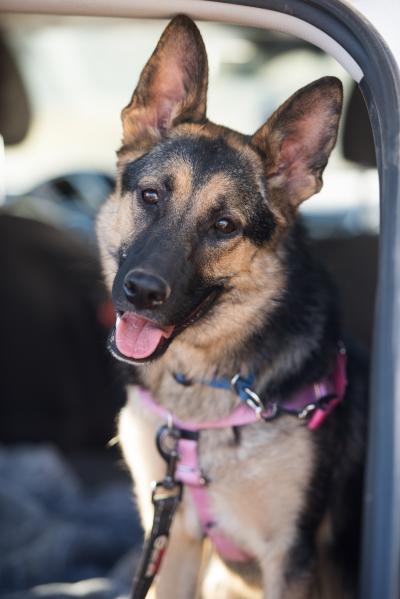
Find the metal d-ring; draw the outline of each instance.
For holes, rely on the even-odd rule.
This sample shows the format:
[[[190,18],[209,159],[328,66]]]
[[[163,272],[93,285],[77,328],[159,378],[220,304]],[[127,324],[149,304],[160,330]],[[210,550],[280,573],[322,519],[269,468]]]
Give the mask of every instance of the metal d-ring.
[[[298,413],[298,417],[299,419],[303,419],[305,418],[318,407],[316,403],[311,403],[307,405]]]
[[[246,402],[256,413],[260,418],[264,407],[260,398],[257,393],[256,393],[251,389],[247,387],[246,386],[244,390],[247,395]]]
[[[262,414],[262,417],[266,422],[274,420],[278,415],[279,413],[279,405],[276,401],[272,403],[268,404],[271,409],[271,414],[267,415]]]

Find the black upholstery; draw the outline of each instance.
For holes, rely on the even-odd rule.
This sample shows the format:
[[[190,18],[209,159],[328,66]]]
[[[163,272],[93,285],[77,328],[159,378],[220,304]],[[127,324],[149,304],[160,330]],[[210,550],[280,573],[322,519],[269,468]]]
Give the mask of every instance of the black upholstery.
[[[376,164],[375,148],[372,131],[366,106],[358,85],[354,84],[353,88],[346,111],[343,117],[343,127],[344,131],[343,138],[343,154],[345,158],[360,165],[373,168]]]

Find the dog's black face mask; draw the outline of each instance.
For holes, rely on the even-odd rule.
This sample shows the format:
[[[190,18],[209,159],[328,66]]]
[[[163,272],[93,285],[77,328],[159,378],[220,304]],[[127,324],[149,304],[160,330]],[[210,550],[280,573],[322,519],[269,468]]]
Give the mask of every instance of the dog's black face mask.
[[[202,38],[194,23],[186,17],[178,16],[170,23],[143,71],[130,103],[122,112],[123,145],[119,153],[116,191],[104,206],[98,220],[98,231],[104,269],[118,316],[110,341],[112,352],[121,359],[137,362],[158,358],[178,334],[190,326],[196,328],[196,343],[203,334],[212,345],[214,339],[250,333],[260,309],[265,315],[285,290],[284,252],[279,244],[293,224],[298,205],[321,188],[323,171],[335,142],[342,103],[341,84],[336,78],[326,77],[301,89],[282,105],[254,135],[249,137],[211,123],[206,119],[207,59]],[[219,325],[199,327],[211,321]]]
[[[138,361],[158,357],[181,331],[207,314],[222,293],[229,293],[230,268],[212,269],[221,257],[232,251],[245,238],[257,247],[263,244],[271,237],[275,226],[274,219],[256,182],[250,162],[221,138],[215,139],[183,137],[178,139],[166,140],[138,159],[127,164],[122,175],[121,188],[126,202],[130,203],[134,224],[132,238],[120,249],[119,266],[112,288],[112,300],[120,316],[111,340],[113,352]]]

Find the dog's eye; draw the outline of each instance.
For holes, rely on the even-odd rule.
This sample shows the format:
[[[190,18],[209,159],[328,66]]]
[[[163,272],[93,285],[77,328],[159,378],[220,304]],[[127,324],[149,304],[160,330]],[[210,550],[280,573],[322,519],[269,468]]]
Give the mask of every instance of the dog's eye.
[[[227,235],[232,233],[236,231],[237,229],[235,222],[228,218],[222,218],[215,222],[214,227],[217,232],[221,234]]]
[[[146,189],[141,191],[142,200],[148,204],[153,204],[153,205],[157,203],[159,198],[158,193],[156,190],[152,189]]]

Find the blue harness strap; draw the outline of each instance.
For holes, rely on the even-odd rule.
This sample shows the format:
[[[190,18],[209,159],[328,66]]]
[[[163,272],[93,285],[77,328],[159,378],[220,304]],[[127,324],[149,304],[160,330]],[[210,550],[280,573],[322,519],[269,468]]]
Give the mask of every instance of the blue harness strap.
[[[254,410],[259,417],[266,421],[273,420],[282,414],[291,414],[302,419],[314,414],[310,420],[310,428],[317,428],[336,405],[342,400],[346,386],[346,353],[344,347],[340,346],[337,356],[336,365],[333,373],[314,384],[307,385],[294,394],[282,401],[268,401],[264,404],[256,392],[252,389],[255,379],[254,373],[250,373],[247,377],[237,374],[232,378],[224,377],[200,380],[189,379],[182,373],[177,373],[173,375],[175,379],[179,384],[187,386],[194,384],[206,385],[213,388],[234,391],[241,401]]]
[[[209,386],[218,389],[231,390],[233,389],[241,400],[257,411],[261,411],[263,409],[263,405],[259,397],[251,388],[255,380],[255,376],[252,372],[248,377],[244,377],[237,373],[233,378],[224,377],[200,380],[187,379],[183,373],[174,373],[175,380],[180,384],[184,386],[189,386],[193,384],[200,384]]]

